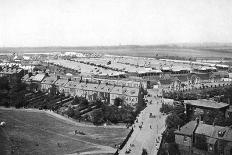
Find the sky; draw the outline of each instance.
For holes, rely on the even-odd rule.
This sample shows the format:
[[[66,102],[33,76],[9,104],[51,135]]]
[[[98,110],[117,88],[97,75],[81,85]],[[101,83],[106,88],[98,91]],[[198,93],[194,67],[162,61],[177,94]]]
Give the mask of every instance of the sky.
[[[0,47],[38,46],[76,46],[131,45],[151,45],[173,43],[190,43],[217,42],[232,43],[232,0],[0,0]]]

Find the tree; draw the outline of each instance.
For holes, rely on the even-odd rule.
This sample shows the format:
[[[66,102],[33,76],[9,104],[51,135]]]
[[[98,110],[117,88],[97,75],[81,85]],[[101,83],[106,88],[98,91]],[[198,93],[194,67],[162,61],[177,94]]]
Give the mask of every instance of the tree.
[[[204,110],[204,114],[203,119],[204,123],[211,125],[215,124],[216,125],[222,126],[226,126],[226,121],[223,113],[219,111],[213,110]]]
[[[121,98],[117,97],[116,97],[114,101],[114,105],[117,106],[121,106],[123,104],[123,100]]]
[[[75,119],[79,119],[81,117],[80,112],[78,109],[74,109],[73,112],[73,116],[71,116]]]
[[[69,107],[67,111],[68,118],[69,117],[73,117],[74,116],[74,112],[73,108]]]
[[[177,126],[182,126],[184,124],[184,120],[183,120],[175,113],[171,113],[173,114],[168,115],[165,121],[167,128],[173,128],[177,129],[179,127]]]
[[[142,155],[148,155],[147,150],[143,148],[142,153]]]
[[[9,83],[7,77],[0,77],[0,90],[9,90]]]
[[[173,111],[174,107],[173,105],[167,104],[162,103],[162,107],[160,108],[160,112],[163,113],[167,114]]]
[[[96,110],[94,110],[91,115],[92,117],[93,124],[98,125],[103,124],[105,122],[104,119],[103,111],[100,109]]]

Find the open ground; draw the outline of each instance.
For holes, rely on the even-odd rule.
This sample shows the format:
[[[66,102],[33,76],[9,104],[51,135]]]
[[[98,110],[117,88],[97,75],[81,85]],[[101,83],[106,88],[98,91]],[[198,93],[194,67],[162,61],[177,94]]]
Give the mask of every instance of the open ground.
[[[1,121],[6,121],[7,125],[0,130],[0,145],[1,149],[0,153],[7,154],[74,154],[105,154],[114,153],[116,150],[114,146],[121,143],[126,136],[130,130],[123,128],[113,128],[93,127],[83,126],[70,122],[64,120],[50,115],[45,113],[25,110],[4,109],[0,109],[0,117]],[[74,134],[75,129],[76,130],[84,133],[84,135],[80,134]]]

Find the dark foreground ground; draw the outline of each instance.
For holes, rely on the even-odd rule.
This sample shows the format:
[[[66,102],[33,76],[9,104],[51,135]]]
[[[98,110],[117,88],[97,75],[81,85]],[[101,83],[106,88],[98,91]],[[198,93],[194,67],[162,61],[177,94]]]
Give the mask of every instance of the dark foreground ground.
[[[0,128],[0,154],[3,155],[8,153],[11,154],[62,154],[68,154],[88,152],[92,152],[98,154],[103,154],[109,152],[113,152],[115,144],[120,144],[129,132],[127,129],[115,128],[89,127],[78,126],[53,117],[45,113],[32,112],[12,110],[0,110],[0,121],[6,121],[7,125],[3,128]],[[76,130],[81,131],[85,133],[85,135],[75,135],[74,132]]]

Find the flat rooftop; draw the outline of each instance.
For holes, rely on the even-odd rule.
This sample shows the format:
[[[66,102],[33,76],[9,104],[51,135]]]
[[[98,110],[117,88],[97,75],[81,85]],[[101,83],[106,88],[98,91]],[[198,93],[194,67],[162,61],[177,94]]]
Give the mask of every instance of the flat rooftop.
[[[203,108],[217,109],[226,108],[224,107],[229,107],[229,104],[221,102],[217,102],[212,100],[202,99],[198,99],[200,100],[184,100],[184,103],[190,105]]]

